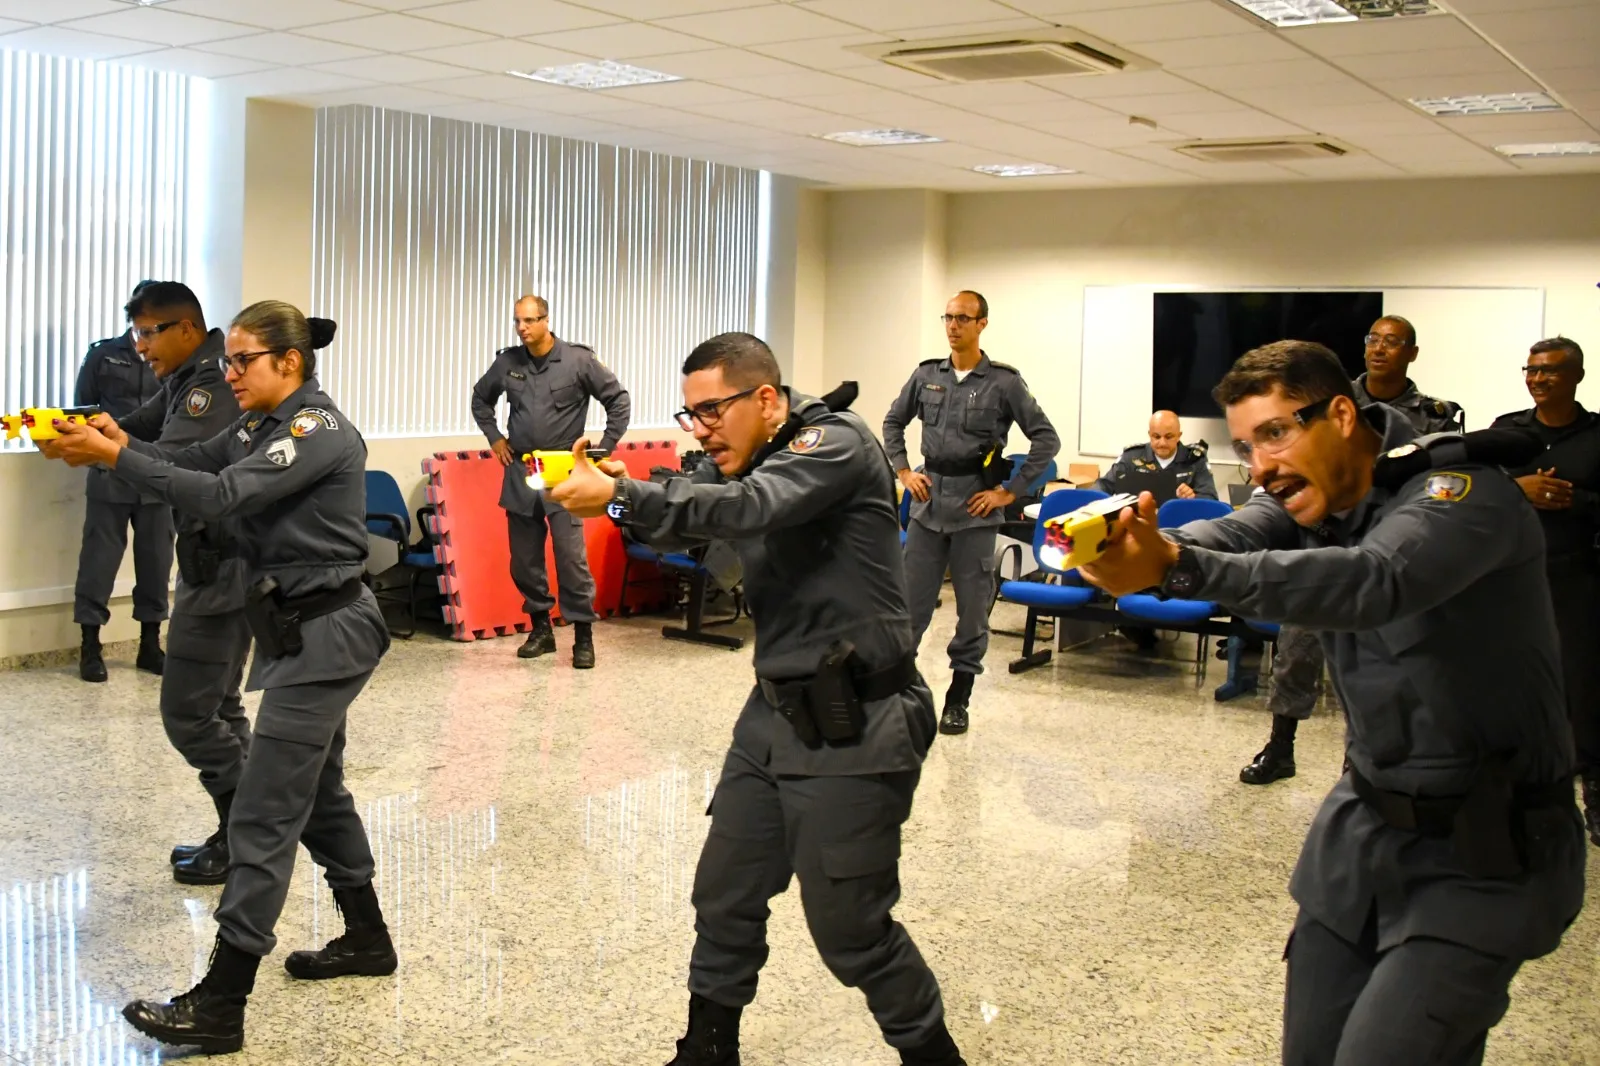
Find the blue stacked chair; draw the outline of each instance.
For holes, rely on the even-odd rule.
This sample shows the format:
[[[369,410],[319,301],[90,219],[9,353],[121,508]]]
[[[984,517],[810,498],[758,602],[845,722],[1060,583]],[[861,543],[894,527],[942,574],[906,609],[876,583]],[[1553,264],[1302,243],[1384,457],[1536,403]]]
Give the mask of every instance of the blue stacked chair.
[[[1046,576],[1046,580],[1009,580],[1000,585],[1000,598],[1027,607],[1028,613],[1023,638],[1022,657],[1009,665],[1010,672],[1016,674],[1049,662],[1052,656],[1050,648],[1035,649],[1037,623],[1042,618],[1061,618],[1079,616],[1099,595],[1098,590],[1083,583],[1076,570],[1062,571],[1049,566],[1039,556],[1043,545],[1046,520],[1078,509],[1095,500],[1105,498],[1105,493],[1089,489],[1062,489],[1044,496],[1033,536],[1033,552],[1038,571]]]
[[[1131,620],[1162,629],[1196,633],[1197,638],[1196,671],[1197,684],[1204,679],[1211,636],[1226,633],[1227,624],[1214,622],[1221,614],[1221,607],[1213,601],[1165,598],[1151,591],[1121,596],[1117,602],[1117,610]],[[1217,500],[1196,498],[1167,500],[1158,511],[1158,526],[1164,529],[1177,528],[1190,522],[1218,518],[1232,513],[1231,505]]]
[[[365,476],[366,504],[366,523],[369,533],[395,544],[399,555],[396,566],[369,581],[381,605],[404,606],[410,625],[407,629],[392,632],[397,637],[408,638],[415,634],[423,578],[429,579],[436,589],[440,566],[433,551],[433,539],[426,526],[425,517],[435,510],[429,505],[417,510],[417,524],[421,539],[415,544],[410,543],[412,527],[403,493],[394,477],[386,471],[367,469]],[[396,570],[405,581],[403,591],[386,578]]]

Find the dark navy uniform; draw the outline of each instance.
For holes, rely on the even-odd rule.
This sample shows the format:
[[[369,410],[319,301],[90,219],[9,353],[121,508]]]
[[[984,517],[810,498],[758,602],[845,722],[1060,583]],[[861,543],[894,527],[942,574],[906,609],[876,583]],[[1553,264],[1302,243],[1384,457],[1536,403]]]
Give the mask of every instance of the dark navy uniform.
[[[359,593],[346,605],[302,623],[303,652],[274,658],[258,651],[252,662],[247,688],[264,691],[256,721],[256,733],[233,806],[228,835],[232,864],[216,915],[222,939],[247,954],[264,957],[276,946],[273,930],[286,898],[299,844],[303,842],[336,893],[369,885],[375,866],[364,828],[342,777],[347,711],[390,644],[387,629],[372,593],[359,585],[369,548],[365,520],[365,444],[359,432],[312,379],[269,414],[247,413],[222,434],[186,447],[133,443],[121,453],[116,472],[142,488],[154,491],[183,513],[211,523],[234,518],[251,581],[274,577],[290,599],[356,587]]]
[[[1572,506],[1564,510],[1536,510],[1546,541],[1546,566],[1561,644],[1568,713],[1575,739],[1578,770],[1590,778],[1600,773],[1600,416],[1579,406],[1577,419],[1563,427],[1549,427],[1538,421],[1535,408],[1499,417],[1494,427],[1521,427],[1541,436],[1547,450],[1529,466],[1510,471],[1516,478],[1554,467],[1554,477],[1572,483]]]
[[[1347,770],[1314,819],[1289,889],[1302,909],[1289,945],[1284,1044],[1286,1066],[1455,1064],[1480,1063],[1486,1034],[1508,1007],[1507,987],[1522,962],[1552,952],[1582,904],[1585,848],[1571,787],[1573,747],[1566,720],[1540,525],[1516,484],[1494,466],[1449,461],[1443,446],[1429,453],[1444,463],[1389,489],[1380,483],[1348,513],[1304,530],[1269,495],[1259,494],[1230,517],[1185,526],[1173,539],[1191,545],[1175,570],[1191,577],[1182,594],[1216,601],[1234,614],[1318,630],[1347,719]],[[1379,405],[1364,409],[1388,450],[1404,447],[1416,434],[1399,411]]]
[[[159,622],[167,617],[168,591],[173,555],[173,522],[170,508],[153,495],[142,494],[100,467],[91,467],[87,474],[85,516],[74,598],[74,623],[99,627],[110,622],[108,605],[127,545],[129,525],[133,530],[135,574],[133,617],[142,622]],[[119,422],[162,391],[154,371],[135,350],[130,331],[120,336],[96,342],[89,348],[79,372],[73,402],[78,406],[98,406]]]
[[[631,523],[642,538],[663,549],[712,540],[730,540],[742,560],[745,592],[756,627],[754,662],[758,678],[781,682],[815,675],[826,650],[840,639],[852,643],[865,671],[902,664],[910,681],[897,693],[866,702],[862,735],[854,742],[806,744],[757,684],[746,698],[710,811],[712,822],[694,882],[697,938],[690,961],[690,991],[724,1007],[740,1008],[752,1001],[767,953],[768,900],[798,877],[807,924],[825,964],[843,984],[861,989],[889,1044],[916,1048],[943,1024],[943,1006],[937,982],[906,931],[890,914],[899,896],[900,836],[936,727],[931,694],[910,662],[915,647],[905,597],[894,481],[881,447],[860,417],[788,390],[793,440],[768,446],[745,475],[726,481],[712,463],[662,484],[630,481]]]
[[[252,639],[244,615],[247,568],[240,557],[234,521],[207,521],[179,509],[174,515],[178,540],[179,574],[174,598],[160,702],[163,724],[173,747],[198,771],[201,783],[220,806],[236,791],[252,732],[239,693]],[[224,331],[213,328],[190,358],[167,378],[159,395],[117,422],[131,439],[179,447],[206,441],[227,430],[240,418],[240,409],[220,363],[224,348]],[[114,471],[95,468],[131,491],[133,486]]]
[[[1104,476],[1097,480],[1094,487],[1112,496],[1126,490],[1117,485],[1132,474],[1156,472],[1164,469],[1172,471],[1178,484],[1187,484],[1199,498],[1219,499],[1214,477],[1209,469],[1207,443],[1203,441],[1194,444],[1179,444],[1176,453],[1164,468],[1149,442],[1128,447]],[[1158,499],[1157,504],[1167,501]]]
[[[1420,393],[1415,384],[1408,379],[1401,394],[1391,399],[1379,400],[1371,396],[1366,389],[1367,374],[1363,373],[1352,384],[1357,405],[1363,407],[1379,401],[1399,410],[1419,433],[1458,431],[1465,429],[1465,417],[1462,408],[1457,404]]]
[[[989,638],[988,614],[993,600],[996,532],[1005,517],[1001,508],[982,518],[967,513],[967,501],[984,488],[980,473],[966,471],[995,442],[1005,442],[1014,423],[1030,439],[1030,450],[1022,468],[1004,486],[1018,497],[1043,473],[1060,448],[1059,437],[1018,371],[983,354],[968,375],[958,383],[950,357],[925,361],[917,367],[884,418],[882,440],[894,470],[910,469],[904,431],[913,418],[920,419],[924,470],[931,482],[929,501],[913,503],[905,546],[908,595],[916,644],[931,622],[946,569],[950,572],[958,610],[957,630],[947,649],[952,670],[979,675]]]
[[[629,394],[589,347],[556,339],[553,348],[543,357],[533,358],[522,344],[500,350],[491,367],[472,389],[472,415],[491,445],[507,438],[517,460],[506,468],[500,503],[507,513],[514,581],[524,597],[530,618],[547,615],[556,603],[549,590],[545,567],[546,523],[553,540],[562,616],[568,622],[594,622],[594,583],[588,567],[582,522],[526,484],[527,472],[520,456],[536,450],[568,451],[583,434],[590,398],[600,401],[607,413],[607,424],[598,446],[610,452],[627,430],[631,408]],[[501,433],[494,408],[503,393],[510,405],[508,432]]]

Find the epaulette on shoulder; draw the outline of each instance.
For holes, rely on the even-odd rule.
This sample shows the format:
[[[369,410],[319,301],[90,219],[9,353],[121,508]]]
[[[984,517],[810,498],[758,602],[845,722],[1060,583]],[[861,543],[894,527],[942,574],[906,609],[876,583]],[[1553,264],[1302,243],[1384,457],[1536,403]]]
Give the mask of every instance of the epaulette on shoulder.
[[[582,350],[592,355],[597,353],[593,347],[584,343],[567,341],[566,343],[568,347]]]
[[[944,363],[947,357],[936,357],[921,361],[918,366],[935,366]]]
[[[1127,447],[1123,450],[1122,457],[1127,457],[1132,454],[1140,451],[1147,447],[1147,442],[1141,442]]]
[[[1509,467],[1521,467],[1535,458],[1545,449],[1542,441],[1534,432],[1519,427],[1481,430],[1468,433],[1448,433],[1430,434],[1396,448],[1379,457],[1374,468],[1374,484],[1387,489],[1396,489],[1412,478],[1438,467],[1470,464]]]
[[[990,365],[995,368],[1006,371],[1016,375],[1021,376],[1019,370],[1010,364],[990,359]]]
[[[503,348],[496,352],[497,357],[510,354],[516,351],[524,346],[519,344]]]

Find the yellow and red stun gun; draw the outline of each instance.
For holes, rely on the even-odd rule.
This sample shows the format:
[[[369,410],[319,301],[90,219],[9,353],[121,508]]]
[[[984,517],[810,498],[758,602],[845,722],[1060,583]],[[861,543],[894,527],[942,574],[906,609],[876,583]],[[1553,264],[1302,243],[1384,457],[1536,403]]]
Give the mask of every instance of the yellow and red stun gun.
[[[537,492],[559,484],[571,476],[575,467],[575,457],[571,451],[541,450],[523,454],[522,458],[527,467],[526,484]],[[585,454],[592,462],[605,458],[609,453],[603,449],[588,449]]]
[[[1136,505],[1137,497],[1125,493],[1092,502],[1074,511],[1044,520],[1044,538],[1039,551],[1039,560],[1043,565],[1059,570],[1070,570],[1093,561],[1100,557],[1116,534],[1119,515],[1124,508]]]
[[[0,416],[0,424],[4,427],[7,439],[14,439],[26,428],[31,441],[57,439],[60,435],[53,424],[58,420],[85,426],[94,417],[102,413],[101,407],[87,406],[72,408],[25,408],[20,414]]]

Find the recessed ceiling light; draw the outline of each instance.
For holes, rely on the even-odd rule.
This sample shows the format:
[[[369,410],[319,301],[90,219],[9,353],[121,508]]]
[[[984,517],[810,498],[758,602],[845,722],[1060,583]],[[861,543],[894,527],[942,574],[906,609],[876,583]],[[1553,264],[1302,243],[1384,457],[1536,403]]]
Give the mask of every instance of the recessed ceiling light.
[[[1430,98],[1410,98],[1409,104],[1435,117],[1453,117],[1555,111],[1563,110],[1561,105],[1544,92],[1514,92],[1494,94],[1476,94]]]
[[[587,62],[522,71],[511,70],[506,73],[519,78],[585,90],[599,90],[685,80],[679,76],[609,60],[595,62]]]
[[[1573,156],[1600,155],[1600,142],[1564,142],[1495,145],[1495,151],[1510,158],[1543,158]]]
[[[855,146],[873,146],[942,143],[942,138],[902,129],[874,129],[870,130],[848,131],[822,135],[822,139],[838,143]]]
[[[971,168],[976,172],[999,178],[1014,178],[1056,175],[1072,175],[1079,172],[1071,169],[1045,164],[1029,164],[1013,165],[996,164],[975,166]]]
[[[1294,27],[1324,23],[1436,14],[1440,10],[1429,0],[1322,0],[1232,0],[1232,2],[1275,26]]]

